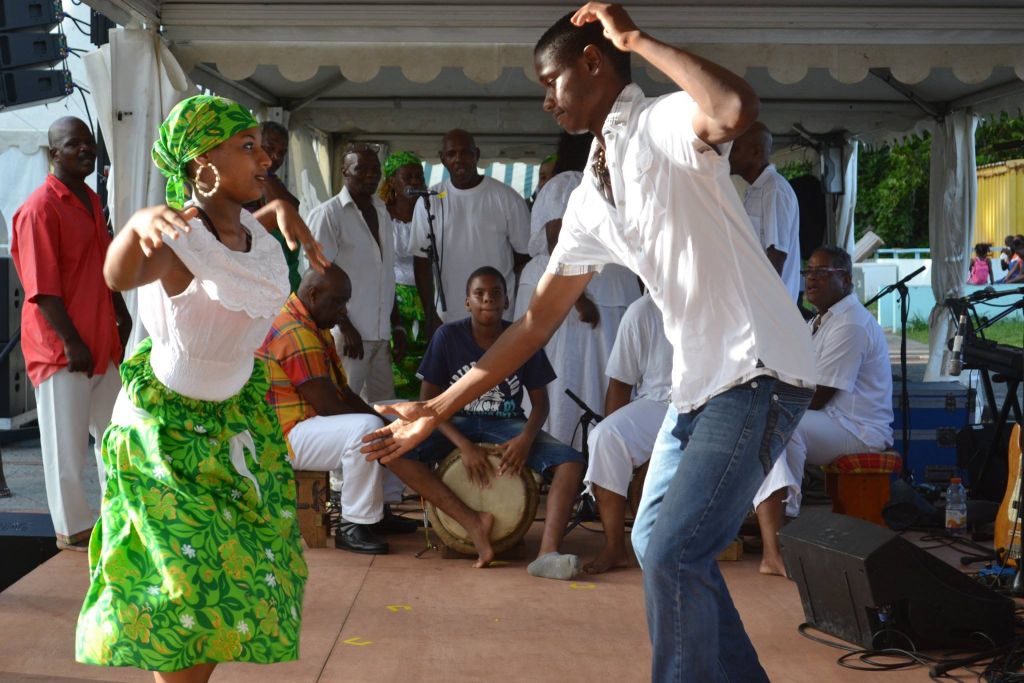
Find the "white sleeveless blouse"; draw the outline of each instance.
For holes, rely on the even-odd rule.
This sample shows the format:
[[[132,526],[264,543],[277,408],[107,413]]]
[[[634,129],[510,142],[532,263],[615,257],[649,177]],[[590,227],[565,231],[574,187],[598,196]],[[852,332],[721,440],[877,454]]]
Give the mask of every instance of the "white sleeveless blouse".
[[[151,363],[155,376],[170,389],[184,396],[201,400],[222,401],[234,395],[245,385],[252,373],[255,352],[262,343],[281,307],[289,296],[288,269],[280,245],[247,210],[242,210],[241,221],[253,238],[249,252],[232,251],[220,243],[198,218],[189,221],[192,231],[166,243],[195,277],[187,288],[175,297],[169,297],[159,280],[138,289],[139,318],[153,339]]]

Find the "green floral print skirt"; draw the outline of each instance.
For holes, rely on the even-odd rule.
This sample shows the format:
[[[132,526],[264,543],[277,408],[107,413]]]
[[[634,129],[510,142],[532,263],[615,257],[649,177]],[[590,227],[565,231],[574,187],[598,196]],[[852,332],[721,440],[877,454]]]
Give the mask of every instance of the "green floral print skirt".
[[[170,672],[205,663],[236,661],[267,663],[298,659],[303,588],[307,574],[297,522],[294,477],[279,422],[264,398],[268,387],[264,365],[257,361],[250,379],[237,395],[222,402],[194,400],[173,392],[155,378],[149,360],[151,340],[146,340],[120,368],[125,393],[135,406],[149,415],[128,426],[110,425],[103,438],[102,453],[107,477],[100,518],[89,542],[90,585],[77,624],[76,660],[83,663]]]

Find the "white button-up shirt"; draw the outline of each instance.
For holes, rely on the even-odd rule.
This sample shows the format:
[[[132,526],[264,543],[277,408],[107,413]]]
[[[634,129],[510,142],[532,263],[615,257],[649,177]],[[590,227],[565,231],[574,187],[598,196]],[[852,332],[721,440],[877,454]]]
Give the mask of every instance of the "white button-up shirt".
[[[394,305],[395,289],[395,243],[391,219],[383,202],[376,195],[371,198],[377,215],[379,244],[374,238],[360,210],[346,187],[338,194],[317,207],[310,213],[307,222],[314,238],[321,244],[325,257],[334,262],[348,274],[352,285],[352,297],[348,305],[348,318],[365,341],[389,340],[391,336],[390,314]]]
[[[790,184],[776,169],[774,165],[769,164],[746,192],[743,203],[756,235],[764,249],[771,247],[786,254],[781,277],[794,303],[798,299],[800,288],[800,263],[799,205],[796,195]]]
[[[883,449],[891,446],[893,442],[892,374],[887,341],[879,324],[852,292],[809,323],[812,330],[819,317],[820,321],[817,331],[812,334],[817,361],[818,384],[836,389],[834,396],[823,409],[826,414],[835,419],[848,431],[873,448]]]
[[[607,365],[606,376],[636,387],[637,397],[667,404],[670,399],[671,387],[672,347],[665,336],[662,315],[648,292],[631,304],[621,320]]]
[[[796,386],[814,387],[814,358],[809,331],[754,235],[750,222],[730,179],[728,156],[731,144],[720,145],[717,150],[698,138],[691,125],[698,106],[688,93],[679,92],[657,98],[646,98],[635,84],[624,87],[605,122],[603,132],[616,205],[612,206],[604,198],[589,164],[581,186],[572,195],[563,222],[559,242],[550,259],[548,272],[570,275],[592,272],[607,263],[618,263],[640,275],[663,315],[666,335],[673,346],[673,403],[680,412],[694,411],[712,397],[757,376],[769,374]]]

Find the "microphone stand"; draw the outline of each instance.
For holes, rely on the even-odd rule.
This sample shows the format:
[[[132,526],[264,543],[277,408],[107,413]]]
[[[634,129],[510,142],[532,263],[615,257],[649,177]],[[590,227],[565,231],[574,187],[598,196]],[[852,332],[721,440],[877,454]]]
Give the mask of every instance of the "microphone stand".
[[[895,283],[880,290],[877,295],[864,304],[866,308],[884,296],[894,291],[898,291],[901,303],[901,333],[900,356],[901,382],[901,396],[900,407],[902,414],[902,437],[903,453],[901,477],[905,481],[912,484],[913,480],[912,471],[909,465],[909,455],[910,411],[907,374],[907,323],[909,316],[909,294],[906,283],[925,270],[925,265]]]
[[[588,433],[591,422],[598,423],[602,420],[602,416],[593,411],[584,401],[567,387],[564,393],[583,410],[579,423],[582,430],[582,449],[585,461],[589,464],[589,454]],[[595,502],[582,491],[577,497],[577,501],[574,505],[574,515],[564,533],[567,534],[584,521],[595,518],[597,512]]]
[[[432,211],[429,194],[424,194],[423,199],[428,220],[428,233],[429,245],[426,251],[431,262],[433,274],[435,282],[435,287],[438,297],[438,303],[442,314],[447,313],[446,301],[441,273],[440,254],[438,250],[434,223],[435,217]],[[429,316],[429,312],[424,313]],[[428,322],[433,318],[428,318]]]

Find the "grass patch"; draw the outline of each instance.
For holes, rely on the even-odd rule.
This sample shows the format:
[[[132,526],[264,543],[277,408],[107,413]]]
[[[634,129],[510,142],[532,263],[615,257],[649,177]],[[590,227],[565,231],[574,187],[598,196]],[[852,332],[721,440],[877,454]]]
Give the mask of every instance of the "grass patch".
[[[1024,345],[1024,321],[1020,320],[1002,321],[995,324],[983,331],[984,337],[997,343],[1020,348]],[[916,319],[909,322],[907,333],[907,338],[928,345],[928,327],[926,321]]]

